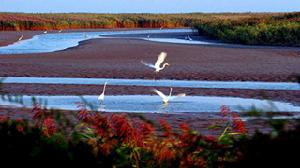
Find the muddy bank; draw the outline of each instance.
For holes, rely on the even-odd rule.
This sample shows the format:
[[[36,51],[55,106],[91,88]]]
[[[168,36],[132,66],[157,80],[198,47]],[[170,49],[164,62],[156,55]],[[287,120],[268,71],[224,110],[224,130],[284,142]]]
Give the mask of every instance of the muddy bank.
[[[186,93],[187,95],[210,96],[229,96],[236,97],[249,98],[266,99],[279,101],[290,102],[296,104],[300,104],[300,91],[285,91],[263,90],[251,90],[229,89],[205,89],[183,88],[173,88],[174,94],[182,93]],[[67,85],[45,84],[2,84],[2,91],[7,94],[30,95],[92,95],[96,95],[102,92],[102,85]],[[106,89],[106,95],[134,95],[141,94],[143,95],[156,94],[151,91],[154,87],[129,86],[113,86],[109,85]],[[169,93],[169,88],[165,87],[155,87],[156,89],[160,90],[165,93]]]
[[[96,39],[82,42],[79,46],[67,50],[50,53],[34,54],[8,55],[0,55],[0,76],[33,76],[56,77],[91,77],[114,78],[132,78],[153,79],[154,77],[158,79],[183,79],[206,80],[220,80],[265,81],[292,81],[291,75],[300,74],[300,52],[295,49],[279,49],[232,48],[217,46],[185,45],[150,42],[142,40],[128,39]],[[158,55],[162,51],[168,52],[167,62],[172,64],[156,76],[152,69],[149,69],[139,62],[142,60],[152,62],[156,61]]]

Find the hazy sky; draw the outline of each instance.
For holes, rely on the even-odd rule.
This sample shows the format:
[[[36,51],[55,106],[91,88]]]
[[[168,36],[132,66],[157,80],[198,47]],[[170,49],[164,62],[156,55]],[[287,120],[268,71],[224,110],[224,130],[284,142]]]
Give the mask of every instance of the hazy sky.
[[[249,12],[247,11],[256,12],[277,12],[296,11],[300,11],[300,0],[0,0],[0,11],[3,12],[82,12],[105,13],[174,13],[197,12]]]

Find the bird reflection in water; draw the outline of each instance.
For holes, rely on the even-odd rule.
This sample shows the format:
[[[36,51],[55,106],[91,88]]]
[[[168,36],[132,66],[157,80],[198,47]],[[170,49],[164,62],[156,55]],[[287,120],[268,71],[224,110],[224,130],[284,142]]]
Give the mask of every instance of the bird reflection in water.
[[[160,105],[159,104],[158,113],[167,113],[168,111],[169,104],[168,103],[165,103]]]
[[[98,111],[101,112],[105,112],[105,105],[104,104],[100,104],[98,108]]]

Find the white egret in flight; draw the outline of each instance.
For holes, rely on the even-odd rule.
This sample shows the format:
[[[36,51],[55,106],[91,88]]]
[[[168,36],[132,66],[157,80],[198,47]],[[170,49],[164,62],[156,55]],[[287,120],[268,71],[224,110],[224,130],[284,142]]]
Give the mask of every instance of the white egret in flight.
[[[21,35],[18,40],[19,41],[21,41],[22,40],[24,36],[22,35]]]
[[[187,95],[185,93],[181,93],[174,96],[172,96],[172,90],[174,89],[170,88],[170,92],[168,96],[167,96],[160,91],[155,89],[152,90],[155,92],[161,97],[164,104],[168,104],[169,101],[179,97],[183,97]]]
[[[107,83],[108,82],[105,82],[102,93],[99,95],[98,100],[101,102],[103,102],[105,97],[105,91]]]
[[[169,63],[165,63],[161,66],[159,66],[163,63],[167,56],[167,53],[163,52],[162,52],[158,55],[158,59],[155,64],[147,63],[145,63],[142,59],[141,63],[151,68],[154,68],[156,73],[157,72],[158,72],[164,69],[165,67],[170,65]]]

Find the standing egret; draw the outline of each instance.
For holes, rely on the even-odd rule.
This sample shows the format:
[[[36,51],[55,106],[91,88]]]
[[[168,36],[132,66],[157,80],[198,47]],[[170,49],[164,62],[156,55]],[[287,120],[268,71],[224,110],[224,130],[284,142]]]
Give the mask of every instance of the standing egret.
[[[105,95],[105,91],[107,83],[108,82],[105,82],[102,93],[99,95],[98,99],[100,102],[104,102]]]
[[[151,35],[147,35],[147,39],[149,40],[150,36]]]
[[[21,35],[18,40],[19,41],[21,41],[22,40],[24,36],[22,35]]]
[[[189,41],[192,41],[192,38],[188,35],[187,37]]]
[[[170,88],[170,92],[168,96],[167,96],[160,91],[155,89],[151,90],[155,92],[161,97],[164,104],[168,104],[169,101],[179,97],[183,97],[187,95],[184,93],[178,94],[174,96],[172,96],[172,90],[174,89]]]
[[[162,52],[158,55],[158,59],[155,64],[147,63],[143,62],[143,61],[142,59],[141,63],[151,68],[154,68],[157,73],[165,68],[165,67],[170,65],[169,63],[165,63],[161,66],[159,66],[163,63],[167,56],[167,53],[163,52]]]
[[[60,33],[64,30],[61,29],[57,32]]]

